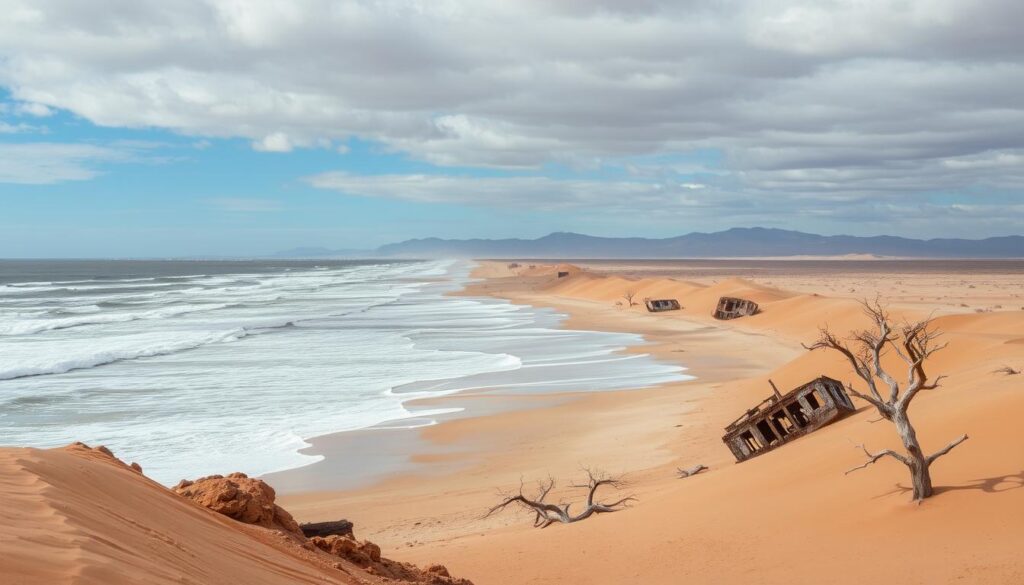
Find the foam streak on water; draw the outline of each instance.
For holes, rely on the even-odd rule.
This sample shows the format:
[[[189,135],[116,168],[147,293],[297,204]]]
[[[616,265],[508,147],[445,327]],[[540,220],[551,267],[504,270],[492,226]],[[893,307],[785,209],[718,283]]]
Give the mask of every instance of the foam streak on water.
[[[256,474],[302,466],[318,459],[298,452],[312,436],[405,420],[414,425],[447,412],[443,409],[411,412],[403,404],[413,398],[439,396],[467,390],[509,392],[585,391],[641,387],[687,378],[679,367],[617,350],[643,341],[627,334],[559,330],[562,314],[493,300],[446,296],[467,279],[468,263],[438,262],[281,266],[253,263],[213,271],[200,262],[148,266],[143,276],[112,262],[107,274],[91,277],[66,267],[32,266],[32,280],[0,276],[0,444],[58,446],[75,440],[108,445],[126,459],[140,461],[150,476],[167,484],[182,478],[238,470]]]

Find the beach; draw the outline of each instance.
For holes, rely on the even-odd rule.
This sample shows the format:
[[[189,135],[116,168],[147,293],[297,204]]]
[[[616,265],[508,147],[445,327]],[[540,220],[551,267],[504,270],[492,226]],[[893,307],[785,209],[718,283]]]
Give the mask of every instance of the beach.
[[[1021,473],[1024,438],[1017,418],[1024,408],[1024,377],[996,373],[1001,366],[1024,366],[1024,311],[1014,305],[1022,281],[1018,266],[1008,263],[986,273],[900,274],[897,285],[890,269],[846,276],[859,287],[857,296],[800,291],[816,275],[794,263],[790,274],[772,274],[772,286],[736,276],[704,275],[682,281],[641,263],[623,268],[540,265],[510,270],[506,263],[483,262],[474,274],[484,279],[463,292],[553,308],[570,315],[564,327],[640,333],[652,344],[635,350],[683,363],[697,379],[648,389],[575,395],[558,402],[447,422],[417,431],[425,447],[413,459],[422,465],[419,473],[401,473],[360,490],[286,493],[281,500],[299,519],[349,518],[369,538],[394,550],[397,557],[416,562],[442,558],[454,571],[482,583],[693,583],[801,583],[828,582],[1005,583],[1018,581],[1024,568],[1017,551],[1024,540],[1024,477]],[[877,449],[898,445],[896,433],[859,402],[857,414],[739,466],[721,441],[722,427],[772,393],[769,378],[784,391],[823,374],[852,382],[848,366],[833,354],[803,350],[826,322],[839,333],[865,326],[856,299],[893,291],[893,285],[913,293],[893,304],[894,315],[915,318],[934,312],[950,346],[936,356],[931,368],[948,376],[940,388],[921,396],[911,410],[926,448],[936,449],[965,432],[971,439],[934,466],[937,496],[919,505],[910,502],[906,469],[887,461],[847,476],[844,472],[863,462],[862,443]],[[560,481],[557,497],[573,497],[569,484],[580,480],[583,466],[623,476],[639,500],[630,509],[572,525],[534,530],[526,512],[482,517],[499,492],[551,476]],[[708,315],[721,295],[745,296],[762,304],[759,316],[718,323]],[[637,289],[639,298],[678,297],[684,310],[660,315],[617,305],[625,289]],[[675,468],[706,464],[710,470],[692,478],[676,480]],[[947,298],[972,302],[974,310],[949,308]]]
[[[254,339],[282,339],[273,345],[213,345],[222,361],[145,358],[63,375],[74,384],[106,370],[114,382],[152,367],[170,382],[179,364],[248,364],[254,351],[283,351],[284,343],[323,342],[320,331],[398,332],[420,351],[433,342],[434,360],[448,352],[490,365],[463,377],[446,362],[442,377],[421,376],[411,366],[405,395],[384,394],[402,405],[401,415],[341,432],[307,432],[294,454],[307,464],[258,476],[276,490],[276,504],[300,522],[352,521],[357,538],[374,543],[391,561],[375,565],[318,554],[307,540],[267,527],[245,525],[186,503],[110,454],[78,445],[62,449],[4,449],[0,455],[4,493],[20,510],[5,520],[11,538],[0,538],[1,568],[29,583],[71,582],[80,574],[86,583],[226,582],[239,574],[252,583],[386,583],[398,561],[416,564],[408,582],[455,583],[446,572],[479,584],[747,583],[1016,583],[1024,579],[1024,459],[1024,375],[1004,372],[1024,368],[1024,261],[920,261],[845,259],[602,262],[477,261],[468,280],[397,281],[412,291],[380,315],[324,319],[336,296],[283,295],[275,310],[292,313],[296,303],[314,319]],[[909,410],[925,450],[934,451],[966,433],[970,438],[933,465],[934,497],[912,502],[908,470],[891,459],[848,473],[865,462],[865,449],[899,448],[896,430],[859,399],[854,414],[738,465],[722,440],[723,428],[779,389],[784,393],[823,375],[860,387],[841,355],[805,349],[826,325],[839,336],[868,326],[860,302],[866,298],[888,303],[894,323],[932,317],[947,346],[928,361],[929,374],[943,383],[919,395]],[[599,498],[632,498],[625,508],[576,523],[534,529],[532,514],[514,508],[488,513],[504,497],[554,479],[549,501],[581,505],[588,473],[616,478],[622,484],[602,487]],[[722,296],[742,297],[760,304],[757,314],[723,322],[710,316]],[[362,398],[323,387],[315,398],[321,411],[349,412]],[[236,428],[232,440],[251,449],[266,449],[248,431],[269,406],[288,406],[279,396]],[[334,274],[317,269],[299,277],[348,286],[350,266]],[[645,299],[676,299],[680,310],[648,313]],[[253,460],[240,450],[221,474],[245,469]],[[515,356],[519,367],[502,367],[502,355]],[[209,322],[238,324],[235,312]],[[708,468],[682,479],[678,469]],[[886,368],[902,367],[893,355],[885,356]],[[174,472],[155,464],[158,478]],[[327,379],[315,370],[310,385]]]

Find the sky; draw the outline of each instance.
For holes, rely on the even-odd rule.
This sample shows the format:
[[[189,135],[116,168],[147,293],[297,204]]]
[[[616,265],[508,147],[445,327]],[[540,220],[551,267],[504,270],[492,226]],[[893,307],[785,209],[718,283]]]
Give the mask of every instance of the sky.
[[[537,237],[559,230],[607,236],[667,237],[692,232],[759,226],[832,234],[978,238],[1024,233],[1024,2],[1017,0],[631,0],[520,0],[500,3],[463,0],[100,0],[0,0],[0,252],[0,257],[133,257],[267,254],[295,247],[363,249],[415,237]]]

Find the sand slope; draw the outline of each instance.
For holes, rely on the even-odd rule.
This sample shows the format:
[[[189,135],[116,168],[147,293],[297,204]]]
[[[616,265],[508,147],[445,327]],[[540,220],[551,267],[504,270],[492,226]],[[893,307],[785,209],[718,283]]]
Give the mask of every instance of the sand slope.
[[[682,429],[662,431],[663,439],[676,442],[677,466],[703,461],[712,471],[686,480],[674,480],[671,465],[632,475],[641,500],[633,509],[570,526],[557,526],[541,531],[528,528],[528,518],[485,535],[468,533],[413,550],[408,557],[442,556],[451,567],[481,583],[806,583],[995,584],[1024,583],[1024,375],[1007,376],[993,371],[1003,365],[1024,366],[1024,311],[943,315],[936,320],[950,346],[936,356],[929,370],[949,375],[940,389],[920,395],[910,411],[926,450],[935,450],[966,431],[972,438],[932,467],[937,496],[920,505],[910,503],[907,469],[889,460],[847,476],[843,472],[863,461],[858,442],[876,449],[899,446],[894,429],[865,407],[855,416],[738,466],[718,439],[723,426],[770,393],[769,376],[785,390],[821,374],[853,381],[847,365],[833,354],[802,352],[757,376],[727,380],[708,391],[658,403],[661,409],[686,397],[693,408],[677,416]],[[823,323],[843,333],[866,325],[855,299],[788,292],[734,277],[711,285],[657,278],[637,280],[583,273],[557,279],[533,269],[530,275],[502,278],[493,267],[485,293],[554,306],[571,313],[570,326],[598,328],[617,321],[638,332],[651,332],[661,345],[671,342],[666,322],[704,323],[718,330],[749,331],[757,343],[795,344],[812,341]],[[721,294],[755,299],[764,309],[759,315],[730,322],[714,322],[709,315]],[[677,297],[685,307],[682,311],[652,315],[639,308],[612,308],[624,290],[637,290],[637,297]],[[623,429],[660,422],[660,413],[625,409],[616,424]],[[928,306],[896,310],[895,319],[922,317]],[[580,452],[577,458],[600,462],[601,451]],[[734,359],[739,363],[752,347],[736,345]],[[660,443],[632,444],[638,455]]]
[[[272,531],[248,530],[244,526],[192,504],[99,451],[80,446],[49,450],[17,448],[0,449],[0,581],[14,585],[54,585],[64,583],[106,585],[129,584],[230,584],[241,583],[275,585],[309,583],[332,584],[356,583],[340,571],[320,568],[291,554],[285,547],[266,541],[276,536]]]

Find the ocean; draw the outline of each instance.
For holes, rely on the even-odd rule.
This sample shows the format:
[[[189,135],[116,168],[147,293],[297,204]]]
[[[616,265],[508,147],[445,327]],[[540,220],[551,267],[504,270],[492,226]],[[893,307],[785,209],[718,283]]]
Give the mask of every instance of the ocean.
[[[551,310],[516,305],[499,300],[448,295],[468,282],[472,263],[454,261],[396,262],[313,261],[0,261],[0,444],[52,447],[75,441],[107,445],[122,459],[139,462],[150,477],[169,485],[183,478],[240,470],[255,475],[301,467],[320,459],[300,452],[312,437],[384,424],[429,425],[457,408],[409,409],[407,401],[468,391],[503,393],[581,392],[645,387],[689,378],[679,366],[621,349],[645,342],[633,334],[566,330],[558,327],[565,316]]]

